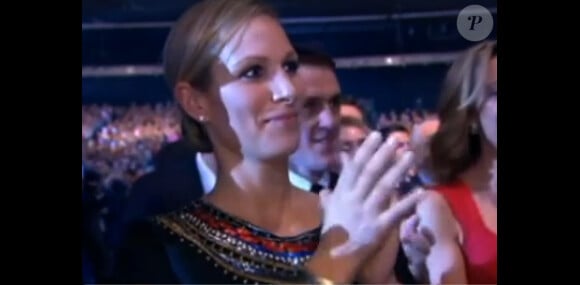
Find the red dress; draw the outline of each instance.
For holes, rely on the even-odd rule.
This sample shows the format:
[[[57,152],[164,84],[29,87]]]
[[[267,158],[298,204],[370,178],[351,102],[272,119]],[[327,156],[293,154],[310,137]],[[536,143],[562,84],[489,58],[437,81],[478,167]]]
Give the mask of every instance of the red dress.
[[[447,202],[460,226],[463,233],[463,243],[461,247],[463,254],[468,283],[471,284],[497,284],[497,235],[487,228],[479,211],[469,186],[461,182],[438,186],[434,189],[441,194]]]

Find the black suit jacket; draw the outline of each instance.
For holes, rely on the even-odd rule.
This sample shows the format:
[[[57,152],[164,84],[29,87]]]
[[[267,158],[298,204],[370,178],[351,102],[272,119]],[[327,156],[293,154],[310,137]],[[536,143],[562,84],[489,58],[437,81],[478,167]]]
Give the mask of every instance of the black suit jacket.
[[[101,206],[97,197],[98,192],[100,188],[101,177],[99,173],[85,166],[84,171],[84,177],[82,183],[82,192],[81,196],[82,202],[82,219],[81,223],[83,268],[83,281],[85,284],[94,282],[97,280],[102,279],[105,274],[106,260],[106,253],[103,241],[103,237],[98,226],[98,222]]]
[[[196,162],[196,150],[187,142],[183,140],[178,141],[164,146],[158,153],[155,158],[155,170],[152,172],[143,176],[134,183],[129,195],[124,217],[126,223],[137,220],[145,219],[156,215],[173,211],[180,208],[201,197],[204,193],[199,174]]]
[[[186,141],[180,140],[163,147],[157,154],[155,158],[155,170],[137,180],[134,184],[129,195],[124,216],[124,226],[122,240],[117,252],[114,267],[114,275],[110,283],[176,284],[180,282],[170,279],[173,275],[172,270],[166,263],[161,262],[166,256],[165,250],[156,239],[157,235],[152,232],[149,219],[157,215],[175,211],[200,198],[204,193],[196,161],[197,151]]]

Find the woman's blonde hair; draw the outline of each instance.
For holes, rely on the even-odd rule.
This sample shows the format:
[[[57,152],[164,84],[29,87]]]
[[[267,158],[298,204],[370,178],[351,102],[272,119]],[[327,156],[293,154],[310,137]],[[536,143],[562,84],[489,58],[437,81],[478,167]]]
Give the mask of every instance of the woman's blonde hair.
[[[470,48],[461,54],[448,71],[443,86],[438,107],[438,114],[440,122],[439,128],[432,138],[430,147],[431,163],[431,169],[439,183],[447,183],[456,180],[460,174],[477,161],[481,154],[481,142],[479,120],[479,111],[482,107],[487,97],[486,82],[488,68],[490,60],[497,55],[496,41],[485,41]]]
[[[212,82],[211,69],[213,64],[226,45],[238,31],[246,27],[250,20],[258,16],[267,15],[276,18],[274,10],[260,0],[205,0],[194,5],[181,16],[170,32],[165,44],[163,55],[163,63],[166,80],[171,89],[175,88],[176,84],[180,82],[189,82],[193,88],[206,91]],[[204,126],[183,112],[184,117],[182,122],[183,132],[188,134],[187,138],[200,148],[211,152],[211,145],[207,136]]]

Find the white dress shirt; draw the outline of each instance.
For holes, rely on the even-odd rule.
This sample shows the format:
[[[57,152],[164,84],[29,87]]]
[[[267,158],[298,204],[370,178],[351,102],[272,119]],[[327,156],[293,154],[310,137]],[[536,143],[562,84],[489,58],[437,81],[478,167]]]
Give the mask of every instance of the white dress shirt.
[[[196,162],[200,176],[203,188],[205,195],[211,192],[215,186],[216,182],[216,176],[214,172],[203,158],[201,153],[196,153]],[[310,181],[292,171],[289,171],[289,178],[291,183],[297,188],[306,191],[310,191],[312,184]]]
[[[211,169],[203,158],[201,153],[198,152],[196,155],[196,162],[201,180],[204,192],[204,194],[207,194],[212,191],[215,186],[216,182],[216,175]]]
[[[299,189],[306,191],[310,191],[312,187],[312,182],[296,173],[292,171],[289,171],[289,178],[292,185]]]

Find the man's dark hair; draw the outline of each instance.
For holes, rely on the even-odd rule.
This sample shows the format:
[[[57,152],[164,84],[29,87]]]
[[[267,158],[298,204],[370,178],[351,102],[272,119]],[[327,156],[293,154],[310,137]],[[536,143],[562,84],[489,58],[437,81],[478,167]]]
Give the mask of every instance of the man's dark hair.
[[[368,127],[365,122],[362,121],[356,118],[350,117],[341,117],[340,120],[340,126],[343,127],[355,127],[359,128],[368,129]]]
[[[360,112],[364,115],[368,111],[362,102],[358,99],[352,96],[348,95],[343,95],[345,96],[341,97],[341,105],[345,105],[352,106],[360,110]]]
[[[369,102],[365,102],[360,99],[350,95],[342,95],[341,98],[341,106],[343,105],[352,106],[360,110],[363,115],[364,121],[368,126],[374,126],[376,119],[376,115]]]
[[[394,123],[390,125],[382,128],[381,127],[380,132],[385,139],[389,137],[389,135],[395,132],[404,132],[410,134],[410,130],[402,124]]]
[[[322,52],[318,50],[302,46],[296,46],[295,49],[298,55],[299,61],[300,63],[305,64],[316,65],[321,66],[325,66],[332,69],[332,70],[336,70],[336,64],[331,56]]]

